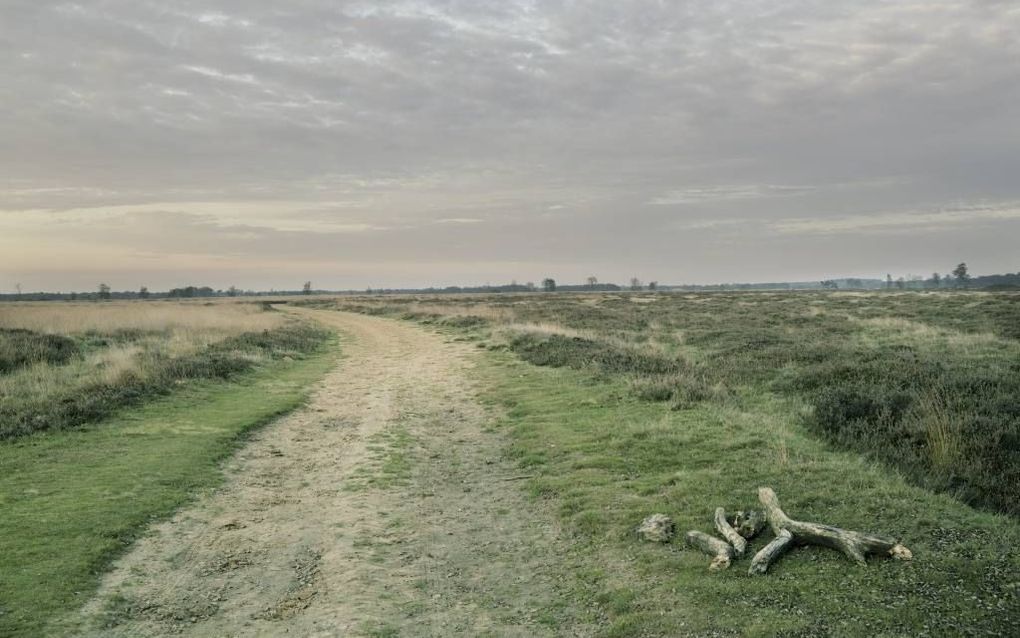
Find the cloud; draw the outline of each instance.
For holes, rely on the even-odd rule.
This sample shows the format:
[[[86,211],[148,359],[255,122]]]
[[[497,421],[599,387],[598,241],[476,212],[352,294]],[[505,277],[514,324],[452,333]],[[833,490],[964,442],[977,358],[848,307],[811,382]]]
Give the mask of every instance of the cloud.
[[[237,74],[225,73],[215,69],[203,66],[183,66],[182,68],[187,71],[206,77],[218,80],[241,83],[242,84],[256,85],[260,84],[256,78],[251,74]],[[189,91],[170,89],[165,89],[172,95],[192,95]]]
[[[749,200],[776,197],[791,197],[814,192],[817,187],[809,186],[758,185],[743,185],[741,186],[716,186],[700,188],[691,188],[671,191],[663,195],[650,200],[648,204],[660,206],[727,200]]]
[[[981,204],[961,206],[932,211],[892,212],[829,218],[794,218],[782,220],[772,224],[772,229],[780,234],[795,235],[831,235],[854,234],[895,233],[903,232],[916,233],[936,232],[965,225],[969,226],[992,222],[1020,220],[1020,201],[993,205]]]
[[[959,232],[964,214],[938,208],[946,201],[984,201],[1003,210],[1020,198],[1020,12],[1012,2],[949,0],[894,2],[791,0],[740,3],[493,0],[309,0],[292,6],[266,0],[163,1],[85,0],[69,3],[7,0],[0,26],[0,175],[0,224],[14,241],[32,236],[36,253],[56,260],[63,254],[37,230],[58,223],[46,212],[74,211],[61,228],[83,227],[129,210],[211,216],[211,224],[183,224],[177,240],[206,246],[200,235],[231,226],[288,233],[258,246],[267,259],[294,255],[298,235],[326,256],[329,241],[374,263],[402,262],[410,249],[422,263],[473,263],[464,276],[483,270],[482,263],[559,265],[563,274],[599,270],[601,279],[627,278],[647,263],[659,281],[710,279],[720,272],[756,272],[769,279],[800,269],[809,277],[834,251],[778,248],[767,238],[840,237],[847,253],[883,249],[872,260],[930,256],[934,233]],[[1015,252],[999,240],[1012,216],[971,211],[973,246],[984,240],[990,269],[1016,269]],[[916,224],[929,229],[925,248],[867,243]],[[0,271],[29,280],[36,262],[0,253]],[[110,227],[103,241],[123,249],[143,240],[133,231]],[[506,273],[505,279],[541,278],[538,268]],[[323,268],[323,275],[346,281],[345,268]],[[429,278],[423,265],[407,276]],[[412,244],[415,232],[432,244]]]
[[[442,218],[435,220],[435,224],[475,224],[484,222],[484,219],[472,218],[454,217],[456,218]]]

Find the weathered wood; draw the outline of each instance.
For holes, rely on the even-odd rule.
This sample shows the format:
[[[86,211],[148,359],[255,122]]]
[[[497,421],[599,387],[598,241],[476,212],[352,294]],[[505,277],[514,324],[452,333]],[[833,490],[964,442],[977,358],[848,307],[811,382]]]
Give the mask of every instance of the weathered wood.
[[[732,546],[735,557],[739,558],[743,556],[746,550],[747,544],[746,540],[727,521],[724,508],[720,507],[715,510],[715,516],[714,521],[716,529],[723,538]]]
[[[765,513],[760,510],[752,510],[750,511],[737,511],[731,517],[727,517],[727,520],[737,532],[744,538],[748,540],[752,539],[760,533],[764,528],[766,524],[766,520]]]
[[[766,516],[769,525],[778,538],[784,530],[792,536],[792,542],[801,545],[809,544],[823,546],[838,550],[860,564],[864,564],[866,555],[880,555],[908,561],[912,556],[910,550],[894,539],[845,530],[831,526],[792,520],[781,508],[777,496],[771,488],[761,487],[759,491],[759,499],[765,508]],[[762,562],[762,571],[753,571],[753,565],[751,573],[765,573],[770,562]]]
[[[772,563],[783,555],[794,543],[794,537],[792,533],[787,530],[782,529],[772,541],[753,556],[748,575],[765,574]]]
[[[713,560],[709,567],[710,570],[721,570],[726,569],[730,566],[731,560],[734,556],[734,549],[730,544],[726,542],[699,531],[689,531],[685,537],[688,544],[713,557]]]

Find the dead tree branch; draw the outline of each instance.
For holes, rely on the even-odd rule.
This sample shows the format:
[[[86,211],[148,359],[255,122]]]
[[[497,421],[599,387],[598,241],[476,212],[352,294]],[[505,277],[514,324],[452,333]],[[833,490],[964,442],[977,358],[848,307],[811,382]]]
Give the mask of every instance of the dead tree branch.
[[[912,556],[910,550],[894,539],[840,529],[832,526],[792,520],[781,508],[777,496],[771,488],[761,487],[759,491],[759,498],[765,509],[767,521],[777,538],[755,556],[749,574],[764,574],[772,563],[780,557],[792,544],[801,545],[817,545],[831,548],[843,553],[859,564],[864,564],[866,555],[877,555],[891,557],[900,560],[909,560]]]

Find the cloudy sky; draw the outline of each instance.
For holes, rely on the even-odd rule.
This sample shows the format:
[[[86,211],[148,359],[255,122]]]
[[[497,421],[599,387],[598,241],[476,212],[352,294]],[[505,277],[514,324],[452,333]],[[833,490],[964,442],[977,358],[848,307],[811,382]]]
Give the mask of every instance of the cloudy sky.
[[[632,275],[665,283],[810,279],[845,275],[928,274],[966,260],[977,274],[1020,270],[1020,4],[1012,0],[661,0],[422,0],[351,2],[332,0],[96,0],[92,1],[2,0],[0,10],[0,289],[92,289],[102,280],[119,289],[184,285],[296,288],[307,279],[328,289],[541,280],[626,280]]]

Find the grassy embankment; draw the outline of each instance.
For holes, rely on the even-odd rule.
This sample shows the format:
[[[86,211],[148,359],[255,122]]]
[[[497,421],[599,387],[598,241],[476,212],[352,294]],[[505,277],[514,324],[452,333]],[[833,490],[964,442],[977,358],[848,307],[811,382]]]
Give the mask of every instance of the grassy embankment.
[[[0,348],[8,365],[0,380],[3,439],[0,443],[0,635],[40,635],[50,622],[81,605],[95,589],[103,569],[155,519],[168,515],[199,490],[216,485],[221,477],[219,463],[252,429],[301,404],[309,388],[335,361],[329,332],[254,307],[111,304],[95,308],[52,305],[19,314],[5,310],[0,323],[34,323],[32,332],[21,330],[0,334],[0,344],[11,337],[34,344],[28,363],[5,353],[24,353],[26,348]],[[49,408],[54,401],[65,407]]]
[[[574,541],[573,572],[563,580],[564,596],[585,601],[608,635],[803,635],[898,636],[1009,635],[1020,631],[1020,526],[1013,517],[976,511],[960,501],[1016,514],[1016,450],[1008,441],[1016,426],[1016,297],[884,295],[702,295],[637,298],[620,295],[411,300],[344,300],[341,307],[420,320],[443,326],[498,352],[487,376],[491,400],[508,408],[509,454],[532,475],[531,493],[554,509]],[[753,507],[758,485],[771,485],[792,516],[901,538],[916,554],[912,563],[875,560],[860,569],[830,549],[797,549],[764,578],[748,578],[746,559],[726,573],[707,573],[708,558],[675,545],[651,546],[634,539],[633,527],[656,510],[673,515],[680,529],[710,530],[714,507]],[[545,613],[555,627],[556,608]]]

